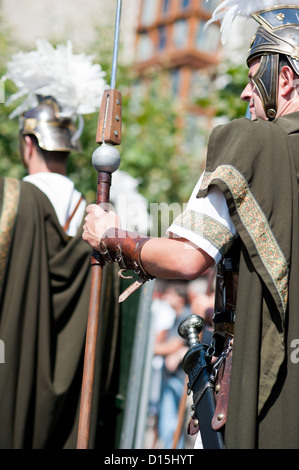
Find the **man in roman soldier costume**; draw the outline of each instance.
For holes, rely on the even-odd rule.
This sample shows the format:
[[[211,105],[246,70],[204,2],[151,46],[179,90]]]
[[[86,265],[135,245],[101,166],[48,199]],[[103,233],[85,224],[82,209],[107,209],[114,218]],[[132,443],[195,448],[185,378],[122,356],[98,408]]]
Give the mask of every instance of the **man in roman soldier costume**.
[[[22,181],[11,178],[0,178],[1,229],[0,308],[0,336],[5,348],[4,363],[0,364],[0,448],[75,448],[76,444],[84,349],[90,290],[90,248],[81,240],[86,201],[67,176],[67,162],[69,153],[79,148],[79,140],[83,124],[82,114],[93,113],[99,108],[102,94],[106,86],[101,66],[92,63],[91,57],[73,54],[71,42],[54,48],[46,41],[39,41],[37,49],[27,53],[19,52],[8,62],[6,79],[12,80],[18,88],[17,92],[8,99],[9,103],[21,97],[25,98],[10,117],[19,116],[19,137],[21,158],[29,173]]]
[[[221,326],[233,352],[227,416],[218,415],[219,421],[226,420],[226,425],[221,428],[226,448],[299,448],[299,411],[296,401],[299,389],[298,356],[295,351],[299,341],[299,318],[297,313],[299,301],[299,207],[298,202],[299,132],[299,99],[297,87],[299,76],[299,2],[272,1],[224,0],[215,11],[212,20],[222,20],[222,33],[227,36],[231,20],[237,15],[252,16],[259,24],[247,57],[249,83],[240,97],[249,103],[251,119],[243,118],[215,128],[210,137],[205,168],[191,196],[186,210],[170,225],[167,238],[155,238],[139,237],[120,228],[116,214],[104,212],[98,205],[92,205],[87,208],[83,238],[107,260],[116,260],[130,269],[135,269],[143,281],[152,277],[194,279],[215,263],[222,263],[228,255],[229,250],[234,249],[232,260],[238,272],[237,290],[229,318],[222,318]],[[216,310],[215,335],[218,330]]]

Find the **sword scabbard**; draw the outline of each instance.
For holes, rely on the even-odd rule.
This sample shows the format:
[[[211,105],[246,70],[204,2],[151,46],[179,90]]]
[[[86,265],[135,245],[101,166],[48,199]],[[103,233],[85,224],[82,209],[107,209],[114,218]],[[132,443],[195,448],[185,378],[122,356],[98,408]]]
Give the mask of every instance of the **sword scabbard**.
[[[215,430],[212,428],[211,424],[215,411],[215,407],[214,386],[210,379],[211,371],[211,367],[206,360],[206,354],[208,346],[205,344],[201,343],[190,348],[183,359],[183,367],[189,378],[188,389],[193,391],[193,415],[192,417],[198,421],[198,425],[201,435],[204,449],[224,449],[223,435],[221,431]]]

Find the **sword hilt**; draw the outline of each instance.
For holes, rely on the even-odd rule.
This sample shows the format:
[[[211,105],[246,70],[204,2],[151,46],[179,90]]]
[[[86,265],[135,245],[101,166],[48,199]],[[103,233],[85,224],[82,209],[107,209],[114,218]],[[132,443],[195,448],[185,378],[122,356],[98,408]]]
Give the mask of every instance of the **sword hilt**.
[[[202,329],[204,325],[204,321],[199,315],[193,314],[192,314],[182,321],[178,327],[178,332],[181,337],[187,340],[188,340],[190,348],[191,347],[196,345],[199,344],[199,340],[198,336],[202,330]]]

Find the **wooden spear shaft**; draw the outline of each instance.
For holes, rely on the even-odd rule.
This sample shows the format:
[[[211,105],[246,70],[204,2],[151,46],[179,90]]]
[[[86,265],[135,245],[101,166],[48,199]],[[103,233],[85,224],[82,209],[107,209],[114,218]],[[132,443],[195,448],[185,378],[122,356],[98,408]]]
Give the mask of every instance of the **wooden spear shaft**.
[[[91,420],[91,415],[93,396],[95,369],[96,348],[99,325],[101,322],[100,313],[100,308],[102,285],[103,267],[94,251],[91,260],[92,273],[91,276],[91,289],[87,328],[86,339],[83,374],[79,422],[77,444],[77,449],[88,449],[89,447]],[[101,202],[109,202],[109,195],[111,180],[111,174],[99,172],[98,175],[98,186],[101,186]],[[99,204],[100,198],[97,199]]]
[[[113,146],[121,144],[121,109],[122,103],[121,94],[115,87],[121,8],[121,0],[117,0],[117,9],[115,27],[114,47],[111,80],[111,89],[105,91],[102,101],[98,121],[96,141],[101,145],[95,151],[92,157],[92,162],[94,167],[98,172],[97,195],[97,204],[101,205],[105,204],[104,209],[108,206],[112,173],[118,169],[120,164],[120,156],[118,150]],[[98,334],[98,330],[102,327],[102,319],[100,309],[102,284],[103,270],[103,266],[97,253],[93,252],[91,260],[92,272],[90,302],[89,306],[84,363],[79,422],[77,444],[77,449],[88,449],[89,447],[93,394],[95,370],[96,347]]]

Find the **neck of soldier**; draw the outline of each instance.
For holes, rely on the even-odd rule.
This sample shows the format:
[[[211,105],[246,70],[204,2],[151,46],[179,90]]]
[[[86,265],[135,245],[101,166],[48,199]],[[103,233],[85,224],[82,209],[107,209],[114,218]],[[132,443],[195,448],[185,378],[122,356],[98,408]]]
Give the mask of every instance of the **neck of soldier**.
[[[40,173],[38,172],[57,173],[65,176],[67,175],[66,166],[64,162],[58,161],[45,160],[38,152],[36,149],[33,149],[31,157],[27,162],[28,172],[30,174]]]
[[[297,99],[289,100],[283,100],[279,103],[277,111],[277,117],[292,113],[297,112],[299,111],[299,102],[298,97],[297,95]]]
[[[299,107],[298,82],[298,77],[293,71],[290,67],[284,67],[281,72],[279,76],[278,85],[277,113],[277,117],[293,113],[299,111]]]

